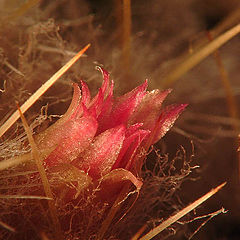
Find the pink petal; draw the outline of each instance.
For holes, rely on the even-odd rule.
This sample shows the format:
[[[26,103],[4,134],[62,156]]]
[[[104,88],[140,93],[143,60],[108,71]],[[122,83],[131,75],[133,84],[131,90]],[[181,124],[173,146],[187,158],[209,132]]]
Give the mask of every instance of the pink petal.
[[[73,83],[73,86],[74,90],[72,100],[70,105],[67,111],[62,117],[62,118],[57,121],[62,123],[66,121],[67,121],[74,112],[80,103],[81,101],[81,91],[77,83]]]
[[[121,190],[124,185],[125,181],[130,181],[136,188],[136,192],[139,192],[143,184],[141,180],[137,179],[131,172],[124,169],[119,168],[112,171],[101,179],[99,189],[101,190],[98,192],[96,192],[98,199],[99,197],[102,201],[111,202],[114,200]]]
[[[102,92],[106,97],[106,92],[108,88],[109,84],[109,74],[106,70],[101,67],[97,67],[97,70],[101,71],[103,78],[103,82],[101,88]]]
[[[136,132],[139,128],[143,126],[143,123],[137,123],[133,125],[132,125],[129,127],[128,128],[126,131],[126,137],[128,137]]]
[[[88,106],[90,103],[91,98],[89,89],[86,83],[82,81],[80,81],[81,83],[81,94],[82,92],[81,98],[81,102],[79,102],[79,103],[75,110],[71,116],[71,119],[76,118],[78,118],[82,116],[83,112],[83,105],[86,106]]]
[[[158,121],[155,126],[155,129],[153,130],[154,134],[154,136],[152,136],[152,144],[153,144],[161,139],[166,133],[171,128],[178,117],[186,107],[189,104],[182,104],[178,105],[173,105],[169,106],[164,110],[160,116]]]
[[[85,82],[81,80],[80,82],[81,82],[82,98],[81,100],[83,104],[84,102],[85,106],[88,106],[90,102],[91,98],[90,92],[88,87],[86,83]]]
[[[96,137],[94,141],[78,158],[74,160],[73,164],[80,169],[85,171],[89,173],[89,174],[93,179],[97,179],[111,171],[112,166],[115,162],[122,147],[123,141],[125,137],[125,133],[126,129],[123,125],[121,125],[114,128],[109,129]]]
[[[73,85],[74,89],[72,100],[70,105],[67,111],[59,120],[44,131],[36,136],[36,141],[38,144],[39,149],[42,149],[51,148],[57,144],[58,144],[61,138],[66,134],[67,134],[62,127],[62,125],[70,119],[71,119],[74,114],[81,105],[81,91],[78,85],[79,84],[74,83]]]
[[[145,95],[146,95],[147,81],[145,81],[145,83],[132,90],[132,91],[118,98],[115,102],[110,116],[106,116],[106,117],[100,127],[103,131],[109,128],[115,127],[116,126],[120,124],[127,124],[128,121],[130,117],[133,113],[135,109],[139,104],[142,100]]]
[[[110,88],[109,93],[107,97],[103,103],[103,105],[100,113],[97,119],[99,123],[98,133],[96,134],[99,134],[103,132],[103,128],[104,122],[106,118],[109,118],[112,108],[113,102],[113,91],[114,83],[113,80]]]
[[[80,118],[68,120],[61,128],[62,135],[60,137],[59,135],[60,141],[55,149],[49,155],[45,160],[46,166],[52,166],[57,165],[60,163],[69,163],[79,155],[82,151],[88,147],[94,136],[95,136],[98,124],[95,118],[90,115],[87,115]]]
[[[122,148],[115,163],[112,168],[113,169],[120,168],[124,168],[128,170],[130,170],[132,167],[134,158],[137,150],[140,145],[145,138],[146,136],[150,134],[150,131],[144,130],[137,130],[131,135],[125,138]]]
[[[94,101],[92,105],[89,107],[89,111],[95,114],[97,118],[98,115],[99,117],[99,115],[101,112],[103,105],[104,98],[101,88],[98,93],[96,101]]]
[[[145,129],[152,130],[154,127],[159,117],[161,107],[164,100],[171,91],[170,89],[160,92],[159,90],[155,90],[147,93],[143,98],[141,102],[131,117],[129,121],[130,125],[138,122],[142,122],[143,124],[143,129]]]
[[[97,70],[101,71],[103,78],[103,82],[101,88],[100,88],[98,93],[93,99],[91,102],[91,105],[95,103],[99,97],[99,95],[98,97],[100,90],[105,98],[106,96],[107,98],[107,91],[109,87],[109,73],[107,71],[100,67],[96,67],[97,69]]]

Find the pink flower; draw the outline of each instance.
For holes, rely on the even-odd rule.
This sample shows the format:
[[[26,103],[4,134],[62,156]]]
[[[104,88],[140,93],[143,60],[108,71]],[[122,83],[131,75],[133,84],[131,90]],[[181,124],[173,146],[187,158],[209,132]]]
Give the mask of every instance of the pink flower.
[[[63,117],[41,134],[37,138],[39,149],[47,149],[51,151],[44,161],[47,168],[64,164],[69,164],[76,169],[80,170],[79,174],[88,174],[88,183],[104,179],[107,185],[108,179],[112,184],[126,180],[130,180],[137,188],[141,188],[142,182],[137,178],[140,174],[142,162],[138,152],[143,148],[147,149],[150,145],[155,143],[164,136],[171,127],[179,115],[185,108],[186,104],[168,106],[165,110],[161,110],[162,103],[166,97],[170,92],[170,90],[163,91],[155,90],[150,92],[146,91],[147,87],[147,80],[142,84],[131,91],[117,98],[113,98],[113,90],[114,82],[109,80],[109,73],[100,67],[98,69],[102,72],[103,78],[103,83],[96,96],[91,98],[89,90],[85,82],[81,81],[81,91],[77,84],[74,84],[74,92],[71,104],[69,108]]]

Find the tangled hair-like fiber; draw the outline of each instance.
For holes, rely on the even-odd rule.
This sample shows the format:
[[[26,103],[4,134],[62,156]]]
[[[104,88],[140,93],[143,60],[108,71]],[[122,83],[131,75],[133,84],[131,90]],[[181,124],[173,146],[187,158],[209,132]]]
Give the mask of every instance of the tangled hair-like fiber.
[[[152,158],[151,167],[146,161],[142,174],[144,182],[138,198],[132,208],[131,205],[136,197],[134,193],[123,202],[119,211],[106,233],[106,239],[129,239],[143,224],[147,223],[149,229],[182,207],[179,197],[179,189],[183,181],[187,179],[193,168],[190,165],[192,157],[187,161],[185,152],[182,147],[177,153],[175,159],[169,160],[167,156],[161,156],[156,149],[151,152]],[[14,228],[16,232],[5,230],[1,231],[1,239],[38,239],[42,234],[46,234],[52,240],[53,232],[47,202],[49,200],[44,199],[44,193],[40,177],[33,163],[28,162],[12,169],[6,170],[0,172],[0,186],[1,194],[0,203],[1,221]],[[48,176],[51,187],[53,190],[58,216],[61,225],[61,229],[67,239],[95,239],[103,221],[106,217],[107,213],[112,203],[99,201],[95,194],[99,191],[99,185],[94,188],[86,188],[79,193],[74,182],[65,182],[63,172],[48,172]],[[65,201],[65,194],[76,190],[78,196],[71,201]],[[15,195],[15,199],[10,197]]]

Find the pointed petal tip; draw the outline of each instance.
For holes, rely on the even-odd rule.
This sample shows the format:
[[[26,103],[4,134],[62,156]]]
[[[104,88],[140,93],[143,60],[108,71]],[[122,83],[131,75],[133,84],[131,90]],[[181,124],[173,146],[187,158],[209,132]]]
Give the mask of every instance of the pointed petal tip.
[[[170,93],[174,90],[170,88],[165,90],[166,91],[169,93]]]
[[[142,85],[144,90],[146,90],[148,86],[148,79],[145,79],[145,81]]]
[[[182,111],[190,104],[185,104],[187,103],[183,104],[180,104],[179,107]]]
[[[98,66],[95,67],[95,69],[99,71],[103,74],[104,73],[108,73],[106,74],[110,73],[102,67],[98,65]]]

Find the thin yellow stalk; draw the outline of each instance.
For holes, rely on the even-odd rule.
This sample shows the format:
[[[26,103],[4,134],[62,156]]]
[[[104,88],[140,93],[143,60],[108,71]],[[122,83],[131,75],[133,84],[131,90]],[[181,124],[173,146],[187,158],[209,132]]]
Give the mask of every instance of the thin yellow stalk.
[[[49,240],[49,239],[43,231],[41,234],[41,240]]]
[[[203,196],[194,202],[177,213],[169,218],[158,226],[153,229],[141,238],[138,240],[149,240],[151,239],[167,228],[174,223],[191,211],[200,205],[215,194],[216,193],[227,184],[226,183],[225,181],[224,183],[213,189]]]
[[[116,21],[117,32],[118,31],[120,33],[122,33],[122,18],[123,20],[122,11],[122,0],[121,1],[117,0],[114,0],[114,13]],[[120,42],[119,43],[120,45]],[[121,43],[122,45],[122,42]]]
[[[0,199],[30,199],[45,200],[53,200],[52,198],[43,196],[29,195],[1,195],[0,193]]]
[[[161,84],[163,88],[165,88],[174,82],[183,75],[199,63],[205,58],[209,55],[211,54],[228,41],[235,36],[240,32],[240,24],[238,24],[212,41],[202,48],[190,56],[173,70],[168,76],[164,78]]]
[[[29,109],[48,89],[68,70],[83,54],[90,46],[90,44],[88,44],[80,51],[70,60],[58,71],[46,82],[20,107],[21,112],[23,113]],[[18,120],[20,116],[19,111],[15,111],[11,116],[0,128],[0,137]]]
[[[61,231],[61,228],[60,223],[57,216],[57,211],[55,205],[54,198],[47,177],[45,170],[43,166],[41,157],[38,149],[33,137],[32,132],[28,124],[19,107],[18,106],[18,110],[25,130],[32,150],[32,155],[35,160],[43,185],[45,193],[47,197],[53,199],[49,201],[48,202],[48,203],[50,214],[52,221],[53,228],[55,232],[57,239],[62,240],[63,240],[63,235]]]
[[[5,59],[4,63],[7,67],[13,71],[21,76],[25,77],[24,76],[24,74],[20,71],[17,69],[6,60]]]
[[[237,119],[238,117],[238,107],[235,97],[234,99],[233,91],[231,85],[230,80],[228,76],[227,72],[224,67],[220,54],[218,50],[217,49],[214,53],[214,57],[220,73],[222,85],[225,91],[226,100],[228,107],[229,114],[233,119]],[[239,133],[240,129],[238,125],[233,123],[232,126],[233,130],[234,130]],[[238,160],[238,169],[237,176],[238,174],[238,179],[240,179],[240,157]],[[212,40],[212,36],[210,32],[208,33],[208,37],[210,41]]]
[[[142,226],[138,231],[131,239],[132,240],[138,240],[139,238],[146,229],[147,228],[147,224],[146,224]]]
[[[222,85],[225,91],[226,98],[229,110],[229,113],[232,118],[236,118],[238,117],[237,104],[235,99],[234,98],[232,89],[231,85],[230,80],[226,71],[223,64],[218,48],[214,53],[214,57],[220,73]],[[210,32],[209,31],[208,36],[210,41],[212,41],[212,36]],[[239,127],[235,125],[232,127],[234,128],[239,131]]]
[[[106,218],[103,222],[98,234],[98,238],[99,240],[103,239],[104,236],[113,219],[115,216],[121,205],[122,204],[118,204],[125,198],[126,194],[128,191],[130,187],[130,183],[126,183],[126,185],[125,185],[115,201],[108,214]]]
[[[214,37],[218,36],[220,33],[228,29],[238,23],[239,23],[240,19],[240,7],[237,8],[237,9],[232,12],[217,25],[211,32],[212,33]]]
[[[0,179],[13,178],[13,177],[24,176],[31,174],[34,174],[38,172],[39,171],[34,171],[36,170],[32,171],[28,171],[20,172],[22,171],[15,173],[7,174],[0,176]]]
[[[0,220],[0,226],[1,226],[9,231],[14,232],[16,232],[16,230],[12,227],[5,223]]]
[[[31,154],[29,153],[27,154],[26,154],[19,156],[4,160],[0,161],[0,171],[3,170],[7,169],[7,168],[15,166],[27,161],[31,160],[32,158]]]
[[[214,38],[218,37],[220,34],[229,29],[235,25],[239,23],[240,19],[240,8],[238,8],[232,12],[217,25],[217,26],[210,30],[210,32],[213,37]],[[193,46],[195,48],[193,49],[198,49],[203,46],[203,45],[208,43],[208,38],[207,40],[205,36],[204,37],[196,41]]]
[[[31,0],[27,1],[14,11],[8,16],[4,19],[4,23],[6,21],[16,20],[15,19],[25,14],[29,9],[33,7],[41,1],[39,0]]]
[[[124,66],[126,72],[129,73],[130,69],[130,61],[131,43],[131,0],[123,0],[123,25],[122,42],[123,40],[122,54]]]

